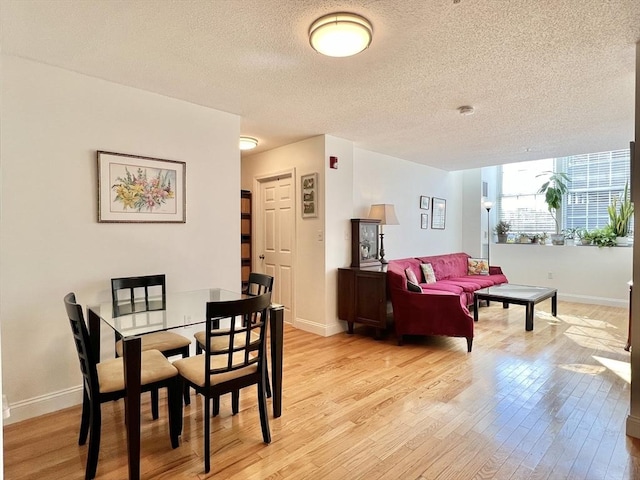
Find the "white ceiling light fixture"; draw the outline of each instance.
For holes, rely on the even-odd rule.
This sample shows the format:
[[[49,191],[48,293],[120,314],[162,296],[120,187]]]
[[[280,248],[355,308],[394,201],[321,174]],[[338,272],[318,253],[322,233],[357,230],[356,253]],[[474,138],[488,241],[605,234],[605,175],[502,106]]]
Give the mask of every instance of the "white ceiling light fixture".
[[[312,47],[318,52],[325,55],[333,57],[345,57],[355,55],[368,48],[372,40],[372,24],[366,19],[358,15],[350,13],[333,13],[324,16],[316,20],[311,26],[309,30],[309,40]]]
[[[242,136],[241,135],[239,142],[239,146],[240,150],[250,150],[256,148],[258,144],[258,140],[252,137]]]
[[[473,115],[475,112],[474,108],[471,106],[460,106],[462,107],[458,107],[458,112],[459,110],[460,115],[466,116]]]

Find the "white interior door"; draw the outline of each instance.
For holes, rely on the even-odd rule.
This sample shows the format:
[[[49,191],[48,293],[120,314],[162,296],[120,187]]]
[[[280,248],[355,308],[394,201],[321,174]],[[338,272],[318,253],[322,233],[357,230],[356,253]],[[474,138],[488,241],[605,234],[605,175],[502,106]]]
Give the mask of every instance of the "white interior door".
[[[257,250],[258,258],[256,264],[262,272],[274,277],[274,287],[272,295],[272,301],[284,306],[285,322],[293,323],[294,273],[293,265],[295,234],[294,236],[295,220],[294,203],[295,191],[291,173],[280,177],[260,181],[260,198],[258,207],[261,213],[259,218]]]

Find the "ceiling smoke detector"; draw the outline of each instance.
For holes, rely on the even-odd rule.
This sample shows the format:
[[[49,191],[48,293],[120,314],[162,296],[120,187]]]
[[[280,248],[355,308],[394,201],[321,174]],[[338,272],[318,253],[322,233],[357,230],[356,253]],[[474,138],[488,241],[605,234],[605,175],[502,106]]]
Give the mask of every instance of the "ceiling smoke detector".
[[[457,110],[459,111],[460,115],[466,116],[473,115],[475,112],[474,108],[471,106],[459,106]]]

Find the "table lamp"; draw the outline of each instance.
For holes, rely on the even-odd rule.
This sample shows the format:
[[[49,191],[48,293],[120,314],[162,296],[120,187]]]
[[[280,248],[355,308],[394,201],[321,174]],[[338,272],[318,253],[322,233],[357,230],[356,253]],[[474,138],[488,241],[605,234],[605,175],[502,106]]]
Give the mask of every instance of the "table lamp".
[[[384,257],[385,252],[384,251],[383,236],[384,238],[383,227],[385,225],[398,225],[399,223],[395,213],[395,209],[393,204],[372,204],[367,218],[380,220],[380,244],[379,255],[381,264],[387,264],[388,262]]]

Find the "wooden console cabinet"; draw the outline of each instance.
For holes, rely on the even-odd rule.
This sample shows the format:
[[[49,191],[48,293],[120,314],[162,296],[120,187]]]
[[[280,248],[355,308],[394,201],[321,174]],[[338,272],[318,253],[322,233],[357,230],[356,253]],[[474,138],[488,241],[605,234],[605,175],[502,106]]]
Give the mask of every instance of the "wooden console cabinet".
[[[338,317],[348,322],[348,332],[352,335],[354,328],[354,323],[359,323],[375,327],[376,338],[380,338],[387,325],[387,307],[386,266],[377,265],[378,266],[338,268]]]

